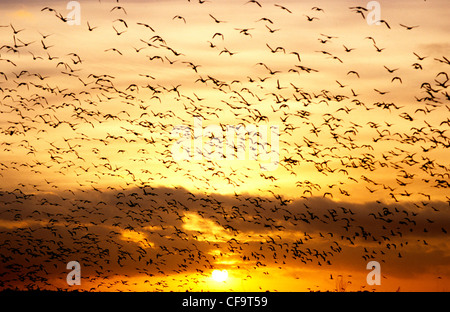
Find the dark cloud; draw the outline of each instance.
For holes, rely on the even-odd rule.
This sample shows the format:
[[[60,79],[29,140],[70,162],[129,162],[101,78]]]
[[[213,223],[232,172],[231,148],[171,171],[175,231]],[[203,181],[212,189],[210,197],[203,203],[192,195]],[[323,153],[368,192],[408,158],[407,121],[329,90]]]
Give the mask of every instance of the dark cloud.
[[[98,282],[116,276],[158,276],[162,279],[177,273],[193,274],[211,271],[225,256],[234,261],[230,268],[238,266],[270,267],[275,266],[294,267],[299,263],[316,268],[333,266],[352,268],[351,263],[358,259],[357,263],[376,259],[392,269],[391,275],[419,274],[428,271],[430,267],[444,266],[448,259],[441,244],[447,239],[445,227],[449,224],[448,203],[430,202],[425,206],[411,204],[384,204],[380,202],[361,204],[339,202],[317,197],[289,202],[281,198],[253,196],[244,194],[235,196],[194,194],[184,189],[143,187],[131,189],[53,194],[26,194],[19,191],[1,193],[3,210],[0,221],[2,238],[2,288],[26,284],[38,284],[41,279],[50,289],[55,280],[65,278],[67,261],[77,260],[82,264],[84,274],[89,276],[89,280]],[[399,263],[408,263],[407,267]]]

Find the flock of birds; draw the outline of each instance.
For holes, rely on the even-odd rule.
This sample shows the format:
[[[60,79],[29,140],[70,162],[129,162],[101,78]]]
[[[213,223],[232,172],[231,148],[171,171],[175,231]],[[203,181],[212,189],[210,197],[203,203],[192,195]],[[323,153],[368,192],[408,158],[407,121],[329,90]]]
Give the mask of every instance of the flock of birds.
[[[310,266],[333,271],[333,261],[348,261],[346,254],[357,250],[362,271],[369,260],[401,261],[413,250],[424,251],[438,239],[447,239],[450,175],[446,157],[450,142],[448,57],[440,55],[431,56],[410,50],[408,69],[382,65],[384,85],[364,87],[364,71],[347,65],[362,46],[373,47],[371,59],[382,61],[390,49],[382,47],[383,37],[363,36],[360,42],[348,42],[341,36],[318,33],[313,43],[300,43],[301,52],[280,43],[286,30],[279,23],[280,15],[301,17],[306,25],[325,21],[328,9],[316,7],[303,13],[275,3],[274,14],[237,26],[214,9],[215,1],[180,1],[180,5],[208,7],[208,36],[190,34],[195,48],[180,49],[184,44],[170,41],[158,24],[129,18],[131,9],[117,0],[114,4],[101,2],[98,7],[108,6],[109,26],[90,20],[73,27],[84,39],[98,42],[87,50],[81,45],[62,44],[63,37],[10,24],[0,26],[0,69],[1,153],[0,170],[0,289],[65,289],[66,264],[75,259],[82,265],[83,290],[184,290],[209,289],[202,279],[217,267],[246,272],[242,280],[251,280],[256,269],[271,277],[284,269]],[[274,172],[260,170],[260,163],[213,160],[176,162],[170,152],[177,139],[170,134],[175,125],[192,125],[194,117],[202,117],[205,123],[230,124],[280,125],[279,168]],[[40,12],[56,29],[68,20],[60,10],[45,6]],[[242,10],[254,14],[272,4],[254,0],[238,3]],[[180,32],[194,22],[186,14],[167,17],[166,24],[179,23]],[[384,31],[405,31],[408,35],[420,29],[420,25],[395,27],[382,19]],[[425,81],[409,84],[407,97],[396,100],[402,86],[422,74]],[[253,55],[245,59],[245,45],[233,44],[238,40],[253,42]],[[365,7],[349,7],[346,13],[367,16]],[[317,89],[308,86],[308,80],[320,83]],[[117,46],[103,47],[102,42],[116,42]],[[123,74],[128,65],[134,73]],[[217,67],[208,57],[221,64]]]

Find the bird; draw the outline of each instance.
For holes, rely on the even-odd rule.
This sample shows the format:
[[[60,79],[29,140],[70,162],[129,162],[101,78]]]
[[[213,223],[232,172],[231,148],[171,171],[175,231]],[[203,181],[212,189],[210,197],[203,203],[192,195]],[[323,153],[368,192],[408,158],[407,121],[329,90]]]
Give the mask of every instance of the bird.
[[[273,24],[273,21],[271,19],[263,17],[264,18],[259,18],[261,19],[257,20],[257,22],[262,21],[266,21],[270,23],[271,24]]]
[[[186,23],[186,22],[185,18],[179,15],[177,15],[172,18],[174,19],[178,19],[183,20],[184,23]]]
[[[350,51],[355,50],[355,48],[347,48],[344,44],[343,46],[345,50],[345,52],[352,52]]]
[[[255,0],[250,0],[245,3],[246,4],[251,3],[255,4],[260,7],[262,8],[261,4],[257,1]]]
[[[365,12],[369,11],[364,7],[359,6],[357,7],[350,7],[351,10],[354,10],[352,11],[361,15],[363,19],[367,19],[366,18],[364,14],[364,12]]]
[[[281,9],[286,11],[287,12],[292,14],[292,11],[291,11],[287,8],[283,6],[278,4],[274,4],[274,6],[279,7]]]
[[[377,20],[376,23],[381,23],[385,24],[388,29],[392,29],[391,28],[387,22],[385,20],[381,19],[382,20]]]
[[[269,49],[271,52],[272,53],[277,53],[279,51],[283,51],[285,54],[285,49],[282,47],[276,47],[275,49],[271,48],[266,42],[266,45]]]
[[[155,32],[155,30],[149,25],[144,23],[138,22],[135,24],[143,26],[149,29],[153,32]]]
[[[381,48],[377,47],[374,43],[374,46],[377,52],[381,52],[386,48]]]
[[[114,7],[109,11],[112,12],[115,10],[119,10],[123,11],[127,16],[127,13],[124,7],[120,6],[116,6]]]
[[[307,15],[304,15],[307,19],[310,23],[311,22],[315,20],[315,19],[319,20],[319,18],[315,17],[311,17]]]
[[[351,70],[353,71],[349,71],[347,74],[347,75],[351,74],[355,74],[358,78],[360,78],[359,74],[355,71]]]
[[[301,58],[299,53],[295,51],[289,53],[292,54],[296,55],[299,62],[301,62]]]
[[[398,68],[392,69],[387,68],[389,67],[384,66],[385,69],[390,73],[392,73],[398,70]]]
[[[269,26],[265,25],[265,26],[269,31],[270,33],[274,33],[280,30],[281,29],[271,29]]]
[[[213,16],[210,14],[209,15],[215,22],[215,23],[219,24],[220,23],[227,23],[225,21],[221,21],[217,19]]]
[[[12,24],[10,24],[11,29],[13,30],[13,34],[15,35],[25,30],[26,29],[22,29],[16,30]]]
[[[88,21],[87,22],[88,30],[91,31],[95,30],[95,29],[99,27],[91,27]]]
[[[41,9],[41,12],[44,11],[57,12],[52,8],[49,7],[45,7]]]
[[[407,30],[411,30],[418,27],[420,26],[409,26],[402,24],[398,24],[403,27]]]
[[[127,29],[128,27],[128,26],[125,20],[124,20],[120,18],[113,21],[114,22],[118,21],[122,23],[123,23],[123,24]]]
[[[104,52],[113,51],[119,54],[119,55],[123,55],[120,51],[115,48],[110,48],[105,50],[104,51]]]
[[[426,58],[428,57],[424,56],[426,57],[423,57],[420,56],[414,52],[413,53],[418,59],[419,60],[421,61],[425,59]]]
[[[126,32],[126,30],[122,31],[118,31],[113,25],[112,27],[114,30],[117,36],[118,34],[118,36]]]
[[[381,91],[379,90],[374,88],[374,90],[378,93],[382,95],[384,95],[390,92],[388,91]]]
[[[312,7],[311,10],[316,11],[320,11],[324,13],[326,12],[321,8],[317,7]]]
[[[222,40],[224,40],[224,35],[221,33],[215,33],[212,37],[213,40],[216,36],[218,36],[222,37]]]
[[[51,46],[44,45],[46,44],[42,41],[44,40],[41,40],[41,43],[44,50],[46,50],[52,47],[53,47],[53,45]]]

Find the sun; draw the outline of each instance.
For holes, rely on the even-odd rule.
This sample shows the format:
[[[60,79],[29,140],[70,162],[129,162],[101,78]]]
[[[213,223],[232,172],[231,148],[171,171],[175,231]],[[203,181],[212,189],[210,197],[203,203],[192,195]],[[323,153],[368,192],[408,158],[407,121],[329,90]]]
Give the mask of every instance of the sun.
[[[228,278],[228,274],[227,270],[214,270],[212,273],[212,279],[217,282],[225,282]]]

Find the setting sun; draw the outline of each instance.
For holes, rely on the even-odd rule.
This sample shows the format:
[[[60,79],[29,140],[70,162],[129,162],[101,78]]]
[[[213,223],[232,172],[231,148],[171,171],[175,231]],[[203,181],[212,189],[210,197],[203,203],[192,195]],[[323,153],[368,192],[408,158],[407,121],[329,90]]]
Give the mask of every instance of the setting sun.
[[[212,273],[212,279],[217,282],[225,282],[228,278],[228,274],[227,270],[214,270]]]

